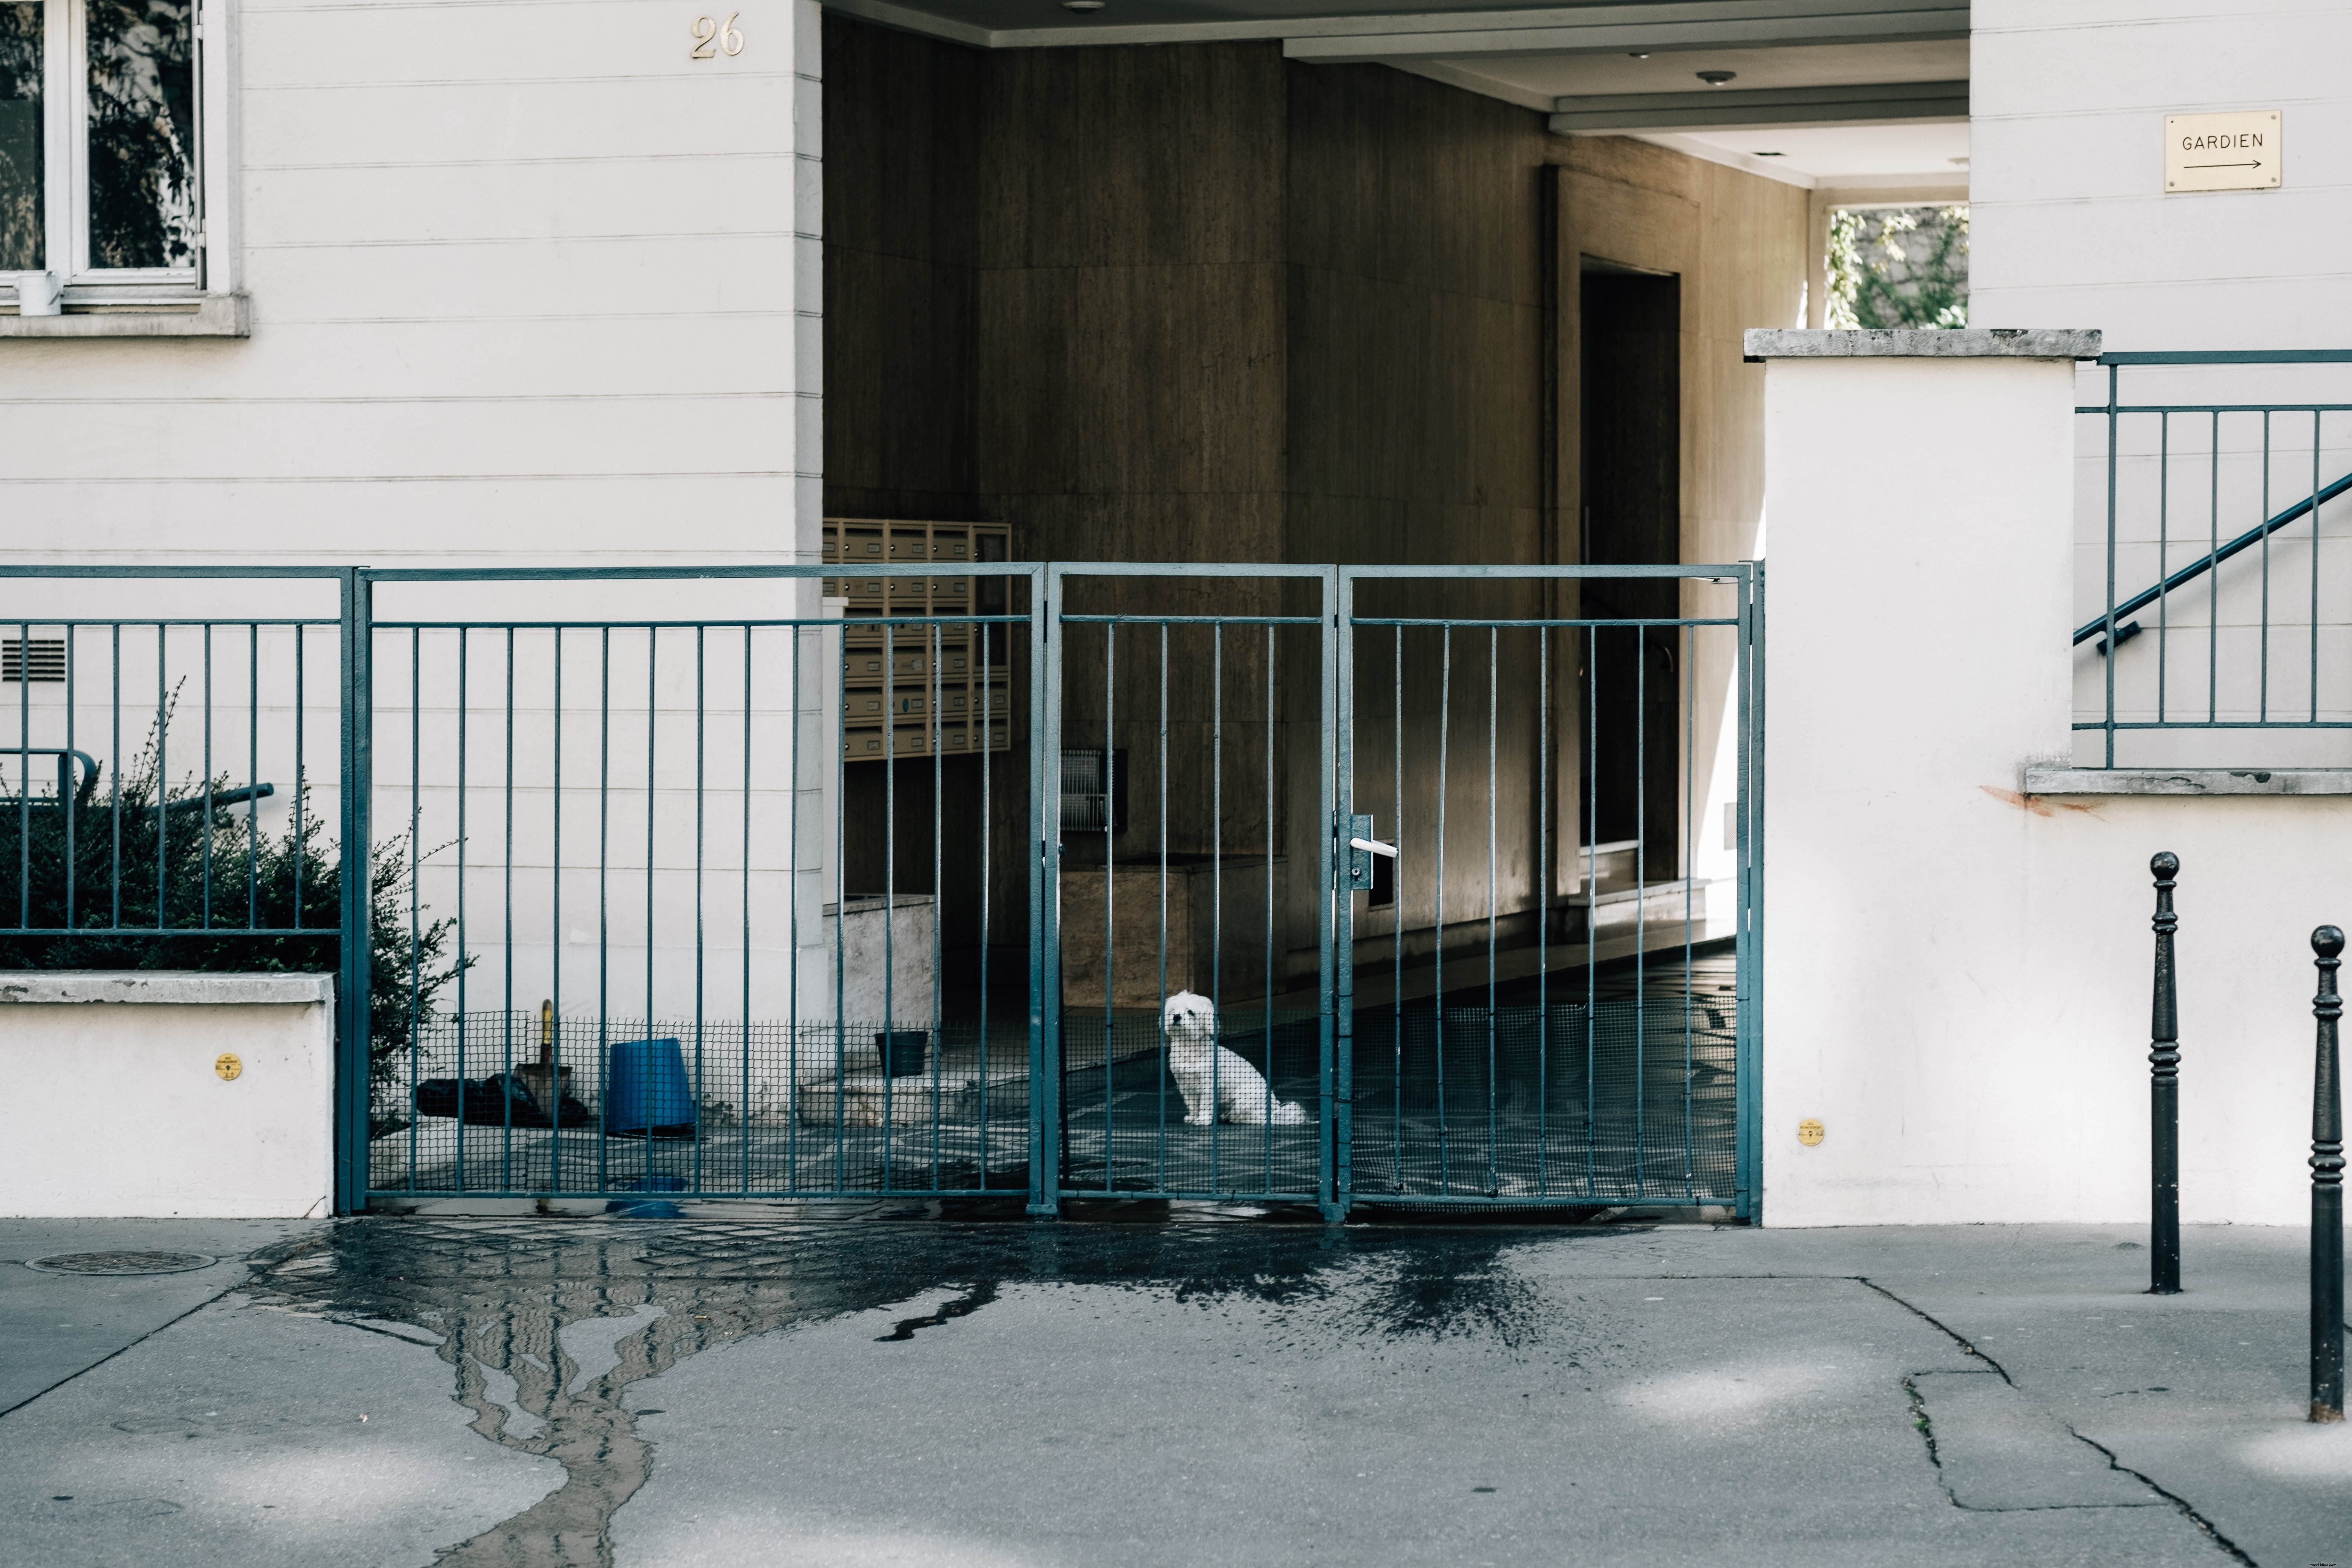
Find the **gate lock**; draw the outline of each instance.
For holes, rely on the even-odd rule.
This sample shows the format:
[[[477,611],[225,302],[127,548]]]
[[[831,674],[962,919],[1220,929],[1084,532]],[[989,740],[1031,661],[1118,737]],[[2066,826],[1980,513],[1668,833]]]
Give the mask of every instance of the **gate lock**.
[[[1374,884],[1373,857],[1377,856],[1395,859],[1399,854],[1395,847],[1374,839],[1374,817],[1369,815],[1353,815],[1348,819],[1349,835],[1343,886],[1349,890],[1370,890]]]

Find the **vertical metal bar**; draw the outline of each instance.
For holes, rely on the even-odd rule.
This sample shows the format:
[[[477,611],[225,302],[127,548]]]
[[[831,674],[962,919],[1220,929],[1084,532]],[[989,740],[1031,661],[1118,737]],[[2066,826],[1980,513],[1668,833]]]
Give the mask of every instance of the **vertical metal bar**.
[[[2333,1424],[2344,1420],[2345,1333],[2343,1178],[2344,1166],[2338,1026],[2342,1007],[2335,981],[2346,939],[2338,928],[2322,925],[2311,937],[2320,984],[2313,1005],[2316,1021],[2311,1167],[2310,1331],[2310,1421]]]
[[[1486,878],[1488,890],[1486,1048],[1487,1149],[1486,1193],[1491,1196],[1499,1194],[1498,1165],[1497,1050],[1498,816],[1496,802],[1498,704],[1499,627],[1490,623],[1487,759],[1487,857]]]
[[[214,725],[213,626],[206,622],[201,629],[203,713],[202,723],[203,772],[199,786],[202,792],[201,819],[202,825],[201,847],[202,881],[201,928],[210,930],[213,924],[213,868],[215,840],[213,735]],[[28,654],[29,641],[20,645]],[[29,798],[29,777],[25,795]]]
[[[1328,972],[1318,976],[1321,1113],[1318,1117],[1318,1184],[1323,1216],[1328,1224],[1344,1221],[1352,1195],[1355,895],[1339,869],[1351,853],[1339,830],[1351,819],[1355,799],[1355,690],[1352,616],[1353,579],[1335,566],[1326,573],[1319,619],[1323,676],[1320,727],[1323,752],[1319,772],[1326,864],[1319,868],[1318,895],[1321,966]]]
[[[1155,1189],[1167,1191],[1167,1111],[1166,1085],[1170,1075],[1166,1064],[1164,1023],[1168,989],[1169,813],[1168,808],[1168,687],[1169,623],[1160,622],[1159,701],[1157,746],[1160,868],[1159,872],[1159,978],[1154,1028],[1161,1031],[1160,1048],[1154,1056],[1156,1089]]]
[[[980,755],[981,812],[979,896],[980,959],[978,1008],[980,1106],[980,1185],[985,1191],[989,1184],[993,1101],[991,1085],[989,988],[992,951],[992,924],[993,723],[992,702],[992,632],[1000,623],[974,623],[973,635],[980,654],[981,694]],[[979,607],[978,579],[973,580],[974,608]],[[1003,605],[1010,608],[1009,582]]]
[[[597,1018],[595,1077],[599,1090],[600,1122],[596,1139],[596,1189],[602,1191],[609,1189],[607,1136],[612,1109],[610,1101],[611,1052],[610,1026],[610,794],[612,747],[611,681],[612,678],[611,624],[599,626],[598,717],[599,721],[597,850]]]
[[[706,1047],[704,983],[706,961],[705,900],[705,860],[707,758],[707,626],[698,623],[695,627],[695,672],[696,692],[695,731],[694,893],[695,958],[693,978],[695,1047],[694,1090],[696,1133],[692,1160],[692,1190],[699,1194],[704,1188],[703,1166]],[[738,1118],[748,1142],[748,1106],[740,1107]],[[797,892],[793,880],[787,877],[787,893]],[[748,1026],[744,1037],[746,1055],[749,1051]]]
[[[76,893],[78,881],[79,793],[75,784],[77,738],[79,626],[69,622],[65,625],[63,641],[65,695],[65,755],[59,758],[59,809],[63,821],[64,865],[65,873],[63,925],[68,931],[78,928],[79,919]],[[29,665],[20,666],[20,675],[29,678]],[[258,924],[249,910],[248,926]],[[249,851],[248,872],[256,862]],[[29,651],[21,650],[20,660]]]
[[[2262,570],[2259,720],[2266,723],[2269,658],[2271,562],[2270,531],[2266,527],[2262,532]],[[2271,517],[2272,412],[2266,408],[2263,412],[2262,518]]]
[[[2313,409],[2314,438],[2312,456],[2312,489],[2308,510],[2311,521],[2310,610],[2310,668],[2308,677],[2309,722],[2317,723],[2317,687],[2320,670],[2319,646],[2319,552],[2321,540],[2320,521],[2320,458],[2322,415],[2316,406]]]
[[[1213,624],[1213,728],[1212,742],[1213,889],[1213,932],[1211,965],[1213,1018],[1222,1020],[1222,983],[1224,968],[1222,938],[1222,834],[1223,820],[1222,806],[1223,683],[1222,671],[1223,622]],[[1211,1054],[1210,1173],[1209,1191],[1222,1190],[1218,1062],[1220,1041],[1213,1041]]]
[[[1597,1194],[1597,973],[1599,962],[1598,818],[1599,750],[1598,745],[1598,678],[1599,626],[1585,627],[1587,694],[1584,707],[1588,731],[1580,772],[1587,813],[1585,841],[1587,862],[1584,879],[1586,1005],[1585,1012],[1585,1068],[1586,1196]]]
[[[1736,1209],[1753,1224],[1759,1212],[1759,1131],[1757,1111],[1760,1095],[1755,1068],[1760,1027],[1759,989],[1760,956],[1763,678],[1763,578],[1761,563],[1749,563],[1741,586],[1738,646],[1736,649],[1738,719],[1735,842],[1738,901],[1735,930],[1735,990]]]
[[[646,733],[647,737],[646,816],[646,828],[645,1023],[642,1037],[649,1040],[656,1036],[655,964],[656,841],[657,679],[658,628],[647,626]],[[647,1178],[646,1188],[650,1191],[655,1140],[649,1128],[643,1141],[641,1170]],[[698,1094],[694,1118],[699,1144],[699,1099]],[[610,1071],[608,1052],[605,1070],[608,1078]]]
[[[567,936],[562,903],[562,662],[565,627],[558,626],[552,629],[551,752],[551,1000],[552,1006],[541,1042],[541,1058],[549,1064],[548,1091],[556,1103],[549,1111],[552,1129],[550,1141],[548,1190],[553,1192],[562,1188],[563,1118],[561,1113],[562,1073],[562,956]]]
[[[470,704],[467,626],[457,627],[457,774],[456,781],[457,852],[456,932],[458,961],[456,971],[457,1075],[459,1084],[455,1187],[465,1191],[467,1171],[466,1115],[467,1047],[468,1026],[467,1002],[467,716]],[[256,808],[248,806],[249,817]]]
[[[372,582],[362,570],[351,567],[340,575],[340,724],[341,793],[338,1000],[341,1017],[338,1081],[341,1115],[337,1150],[337,1212],[349,1215],[363,1208],[373,1176],[368,1167],[371,1095],[370,819],[372,756]],[[159,697],[163,679],[159,626]]]
[[[788,971],[787,1188],[797,1190],[800,1177],[798,1133],[799,1120],[797,1054],[801,1030],[798,1005],[799,815],[803,700],[801,653],[804,629],[796,620],[790,629],[792,652],[789,707],[791,731],[788,816],[788,926],[791,952]],[[751,1189],[750,1130],[751,1031],[751,984],[752,960],[751,915],[753,647],[752,626],[743,624],[741,784],[740,997],[739,1002],[741,1052],[739,1105],[743,1108],[739,1163],[739,1192]],[[819,733],[833,721],[820,714]],[[838,754],[827,765],[841,767]],[[796,593],[794,608],[803,607]]]
[[[2208,722],[2211,723],[2218,718],[2218,644],[2221,626],[2218,600],[2219,569],[2209,569],[2206,574],[2209,597],[2208,645],[2209,648],[2208,691],[2209,701]],[[2209,560],[2218,554],[2220,544],[2218,530],[2218,479],[2221,449],[2220,438],[2220,412],[2211,412],[2209,444]]]
[[[2151,1294],[2168,1295],[2180,1291],[2178,1082],[2179,1061],[2174,942],[2178,921],[2171,903],[2179,860],[2169,852],[2159,852],[2150,862],[2156,895],[2154,980],[2151,1021]]]
[[[1057,1217],[1062,1183],[1059,1112],[1062,1014],[1058,896],[1061,857],[1058,773],[1062,760],[1062,643],[1053,631],[1065,589],[1060,569],[1047,564],[1034,570],[1031,579],[1031,829],[1037,847],[1030,861],[1030,1126],[1028,1214],[1037,1219]]]
[[[248,622],[248,760],[247,789],[248,911],[247,930],[259,927],[257,821],[260,808],[257,796],[251,793],[258,781],[258,624]],[[72,721],[72,626],[67,628],[68,673],[68,734]],[[68,864],[70,879],[73,812],[67,803]],[[71,910],[71,882],[68,887],[68,908]]]
[[[307,691],[305,670],[305,624],[298,623],[293,629],[293,653],[294,799],[292,805],[292,926],[299,931],[304,922],[304,867],[306,846],[307,782],[305,731]]]
[[[515,857],[514,810],[515,779],[515,627],[510,625],[504,628],[504,763],[501,785],[503,818],[500,848],[502,934],[501,938],[501,1190],[514,1191],[512,1136],[514,984],[513,872]]]
[[[946,899],[943,875],[944,716],[941,710],[941,667],[944,661],[944,625],[935,622],[930,626],[932,674],[929,710],[933,758],[932,889],[933,905],[932,1005],[929,1057],[931,1068],[931,1189],[940,1189],[941,1104],[944,1039],[942,1031],[943,931]],[[970,704],[967,699],[964,732],[968,755],[971,731]],[[966,578],[968,600],[975,605],[978,597],[976,579]],[[966,625],[967,672],[970,668],[969,646],[974,627]]]
[[[1550,902],[1549,773],[1552,766],[1550,729],[1551,667],[1549,653],[1556,631],[1547,626],[1537,632],[1538,658],[1538,742],[1537,752],[1538,790],[1537,922],[1538,1041],[1538,1095],[1537,1189],[1538,1195],[1549,1195],[1549,1047],[1551,1030],[1548,1002],[1548,941]]]
[[[898,1026],[898,998],[894,991],[899,972],[894,942],[898,934],[898,627],[882,622],[882,679],[889,682],[889,698],[882,713],[882,1192],[891,1191],[891,1156],[898,1144],[898,1128],[891,1103],[891,1068],[898,1050],[894,1031]],[[889,600],[889,580],[882,584],[882,597]],[[845,796],[842,801],[842,816],[848,814]]]
[[[1262,1077],[1261,1139],[1263,1153],[1263,1189],[1273,1191],[1273,1137],[1275,1049],[1274,1017],[1275,935],[1274,889],[1276,710],[1275,694],[1277,657],[1277,628],[1270,623],[1265,626],[1265,675],[1266,707],[1265,753],[1265,896],[1264,967],[1264,1073]]]
[[[122,926],[121,898],[121,816],[122,753],[121,735],[121,627],[120,622],[111,624],[110,647],[110,927],[120,930]],[[298,859],[297,889],[299,894],[299,881]]]
[[[1114,726],[1115,700],[1116,621],[1104,623],[1105,642],[1103,745],[1101,771],[1104,864],[1104,896],[1103,1121],[1103,1187],[1107,1196],[1112,1189],[1115,1152],[1113,1116],[1114,1086],[1112,1063],[1116,1054],[1113,1009],[1116,973],[1114,943],[1116,753]]]
[[[2123,370],[2117,363],[2107,366],[2107,667],[2102,676],[2107,684],[2107,766],[2115,766],[2115,442],[2122,428],[2122,417],[2116,412],[2116,374]]]
[[[32,794],[29,767],[29,695],[32,675],[29,623],[19,623],[17,642],[19,700],[19,787],[17,802],[19,812],[19,929],[27,929],[34,925],[31,908],[30,812]],[[165,782],[159,766],[157,808],[159,824],[164,814]],[[162,857],[158,855],[159,901],[164,875]]]
[[[167,760],[170,701],[167,690],[168,649],[167,628],[160,620],[156,626],[156,716],[155,720],[156,922],[157,930],[164,929],[167,923],[168,848],[168,770]],[[28,700],[29,686],[21,686],[20,696]],[[20,844],[28,842],[27,832],[20,829]],[[24,742],[26,730],[20,727],[20,744]],[[28,710],[19,723],[28,725]]]
[[[2159,550],[2158,573],[2158,653],[2157,718],[2159,726],[2166,721],[2168,666],[2168,485],[2169,472],[2168,442],[2170,410],[2166,410],[2159,416]],[[2114,657],[2114,644],[2108,644],[2110,661]]]
[[[1646,755],[1647,724],[1646,673],[1649,645],[1646,626],[1633,627],[1636,697],[1634,734],[1636,757],[1633,966],[1634,990],[1634,1196],[1646,1196],[1646,957],[1645,927],[1648,872]]]
[[[412,626],[410,641],[411,687],[411,748],[410,809],[407,838],[411,902],[408,936],[411,969],[408,1010],[408,1130],[409,1163],[407,1188],[416,1190],[419,1123],[417,1091],[421,1057],[421,993],[420,908],[421,853],[420,846],[421,784],[421,630]],[[207,712],[209,716],[209,649],[207,646]],[[208,717],[206,776],[210,776]]]
[[[1391,871],[1392,896],[1391,927],[1392,959],[1391,1014],[1392,1017],[1391,1190],[1402,1194],[1404,1184],[1402,1159],[1403,1100],[1402,1058],[1403,970],[1405,816],[1402,758],[1404,716],[1402,650],[1404,626],[1392,626],[1392,683],[1391,713],[1392,767],[1391,795],[1396,818],[1391,840],[1399,853]]]
[[[834,860],[835,888],[833,976],[835,1120],[833,1187],[846,1189],[845,1153],[846,1002],[845,982],[846,910],[845,854],[847,803],[846,743],[837,747],[833,764],[836,775]],[[890,680],[887,624],[883,628],[886,638],[884,678],[887,684]],[[888,748],[889,716],[885,712],[885,746]],[[845,629],[839,647],[845,649]]]
[[[1439,757],[1436,783],[1434,951],[1433,1006],[1434,1028],[1434,1068],[1441,1196],[1450,1196],[1450,1122],[1446,1103],[1444,1068],[1445,995],[1443,976],[1445,891],[1444,870],[1449,773],[1451,654],[1451,623],[1441,627],[1441,656]]]
[[[1677,632],[1685,682],[1682,705],[1685,718],[1682,836],[1677,858],[1682,881],[1684,909],[1683,1003],[1685,1058],[1682,1074],[1685,1200],[1696,1202],[1693,1121],[1695,1107],[1693,1076],[1695,1066],[1694,1008],[1696,1000],[1693,904],[1697,889],[1695,784],[1696,628],[1686,625]]]

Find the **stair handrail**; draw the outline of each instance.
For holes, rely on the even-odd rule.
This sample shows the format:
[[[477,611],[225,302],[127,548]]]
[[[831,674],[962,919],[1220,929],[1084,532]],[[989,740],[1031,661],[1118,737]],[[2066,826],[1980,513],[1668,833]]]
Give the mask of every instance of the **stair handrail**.
[[[2077,628],[2071,640],[2075,647],[2106,631],[2110,624],[2151,603],[2307,514],[2315,512],[2317,507],[2352,489],[2352,473],[2348,473],[2329,485],[2302,500],[2106,613]]]

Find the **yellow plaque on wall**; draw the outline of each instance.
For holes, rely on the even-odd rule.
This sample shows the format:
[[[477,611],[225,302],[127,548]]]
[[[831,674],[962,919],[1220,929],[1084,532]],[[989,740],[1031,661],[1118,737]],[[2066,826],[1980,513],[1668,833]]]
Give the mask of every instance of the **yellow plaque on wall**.
[[[225,1053],[217,1058],[215,1064],[215,1069],[218,1077],[225,1080],[233,1080],[238,1078],[243,1070],[240,1058],[234,1053]]]
[[[2283,125],[2279,110],[2225,113],[2168,115],[2165,132],[2165,178],[2167,193],[2276,189],[2283,184]]]
[[[1801,1144],[1810,1147],[1821,1144],[1825,1137],[1825,1129],[1823,1123],[1816,1119],[1808,1118],[1803,1120],[1798,1124],[1797,1136]]]

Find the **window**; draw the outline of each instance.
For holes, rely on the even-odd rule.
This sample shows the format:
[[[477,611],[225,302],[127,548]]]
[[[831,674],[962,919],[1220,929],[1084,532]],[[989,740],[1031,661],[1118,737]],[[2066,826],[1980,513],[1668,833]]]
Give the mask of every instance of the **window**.
[[[199,287],[205,240],[200,184],[196,0],[0,0],[0,273],[43,274],[91,303],[124,297],[115,291]]]

